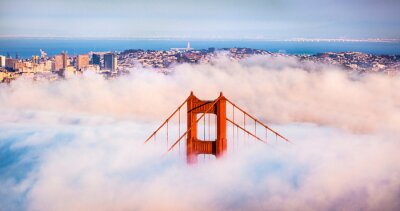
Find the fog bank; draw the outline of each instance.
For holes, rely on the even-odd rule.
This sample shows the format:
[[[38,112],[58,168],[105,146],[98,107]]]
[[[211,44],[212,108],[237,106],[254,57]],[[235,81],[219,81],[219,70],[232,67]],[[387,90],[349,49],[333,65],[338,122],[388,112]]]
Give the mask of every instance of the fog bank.
[[[212,64],[202,65],[179,64],[172,73],[166,75],[147,70],[135,70],[131,75],[111,80],[104,80],[101,76],[89,74],[68,80],[52,82],[33,82],[21,79],[0,87],[0,210],[227,210],[326,210],[358,209],[365,210],[400,210],[399,196],[400,192],[400,139],[400,78],[374,74],[356,77],[349,75],[336,67],[300,62],[290,57],[278,57],[256,56],[240,62],[234,62],[222,56]],[[141,144],[153,131],[188,95],[192,89],[200,99],[215,99],[221,90],[226,97],[282,133],[295,144],[273,143],[267,145],[253,144],[220,160],[207,162],[191,167],[187,167],[182,156],[161,156],[165,150],[162,146]]]

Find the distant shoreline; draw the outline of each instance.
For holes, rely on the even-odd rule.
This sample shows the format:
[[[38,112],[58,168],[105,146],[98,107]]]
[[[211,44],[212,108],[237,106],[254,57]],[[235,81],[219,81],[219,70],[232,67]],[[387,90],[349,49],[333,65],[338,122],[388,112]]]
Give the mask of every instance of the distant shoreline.
[[[46,37],[12,36],[0,36],[0,40],[16,40],[20,39],[23,40],[92,40],[96,41],[103,40],[122,40],[135,41],[221,41],[221,42],[225,41],[229,42],[229,41],[266,42],[300,42],[298,43],[307,42],[347,42],[376,43],[400,43],[400,38],[369,38],[365,39],[341,38],[302,38],[280,39],[254,38],[194,38],[178,37],[174,38],[162,37],[155,37],[153,38],[149,37],[145,38],[141,37]]]
[[[351,41],[343,42],[339,41],[331,42],[324,40],[318,42],[309,40],[304,41],[296,40],[289,41],[245,40],[196,40],[174,39],[169,40],[163,39],[141,39],[82,39],[40,38],[0,38],[0,55],[5,55],[10,54],[14,57],[17,53],[20,58],[31,58],[32,55],[39,55],[39,49],[44,50],[50,56],[58,54],[63,51],[67,51],[70,55],[84,54],[92,51],[96,52],[111,51],[119,52],[129,49],[158,50],[169,50],[172,48],[185,48],[189,40],[191,44],[191,47],[195,50],[213,48],[249,48],[269,51],[275,53],[281,53],[293,55],[313,55],[318,53],[333,52],[360,52],[379,55],[400,55],[400,42],[375,42],[371,41],[365,42],[357,41],[349,42]]]

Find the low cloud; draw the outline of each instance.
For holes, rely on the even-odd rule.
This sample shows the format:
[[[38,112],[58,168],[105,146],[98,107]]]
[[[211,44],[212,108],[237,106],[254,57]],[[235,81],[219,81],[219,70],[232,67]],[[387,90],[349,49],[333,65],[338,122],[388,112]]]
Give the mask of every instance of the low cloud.
[[[223,56],[211,65],[178,65],[171,74],[166,75],[146,70],[135,70],[130,76],[109,80],[90,74],[64,81],[50,82],[34,82],[19,80],[7,85],[1,85],[0,98],[0,210],[190,210],[266,210],[319,210],[328,209],[399,210],[400,180],[399,156],[400,106],[400,78],[375,74],[360,76],[351,76],[336,67],[300,62],[290,57],[253,57],[241,62],[230,61]],[[162,143],[146,145],[141,144],[152,132],[187,96],[191,90],[201,99],[214,99],[222,90],[226,97],[275,128],[295,143],[289,144],[271,141],[269,145],[251,144],[217,161],[198,157],[207,160],[191,167],[186,166],[183,154],[161,156],[166,149]]]

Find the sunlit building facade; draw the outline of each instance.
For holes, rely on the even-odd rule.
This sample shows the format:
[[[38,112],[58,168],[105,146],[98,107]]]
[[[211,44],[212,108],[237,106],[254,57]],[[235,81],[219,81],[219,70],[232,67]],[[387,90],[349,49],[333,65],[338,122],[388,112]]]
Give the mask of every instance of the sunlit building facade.
[[[78,55],[77,57],[76,64],[77,70],[80,70],[87,67],[89,64],[89,55],[85,54],[81,54],[83,55]]]

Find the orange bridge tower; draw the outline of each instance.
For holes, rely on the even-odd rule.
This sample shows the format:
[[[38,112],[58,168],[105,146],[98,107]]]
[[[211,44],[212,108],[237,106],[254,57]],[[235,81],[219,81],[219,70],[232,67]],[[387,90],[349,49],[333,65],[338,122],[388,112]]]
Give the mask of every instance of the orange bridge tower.
[[[227,148],[226,125],[226,99],[221,92],[219,97],[215,100],[211,101],[203,101],[199,99],[191,91],[191,93],[187,100],[187,127],[192,129],[188,131],[187,136],[186,151],[188,163],[197,163],[197,155],[202,154],[211,154],[216,156],[217,158],[223,155]],[[197,125],[198,121],[197,116],[199,114],[215,114],[217,123],[216,128],[216,140],[199,140],[197,134]]]

